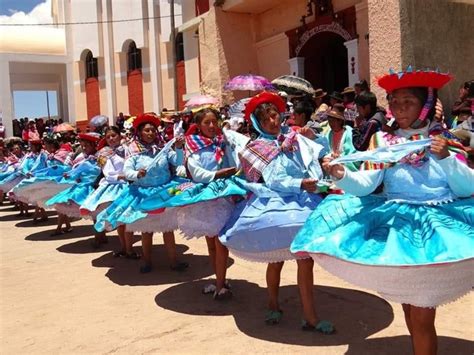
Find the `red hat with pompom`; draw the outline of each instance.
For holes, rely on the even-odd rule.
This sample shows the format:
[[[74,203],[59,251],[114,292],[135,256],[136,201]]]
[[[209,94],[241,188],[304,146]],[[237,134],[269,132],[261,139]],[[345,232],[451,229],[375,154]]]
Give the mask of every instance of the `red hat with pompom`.
[[[248,103],[246,104],[244,113],[244,117],[247,121],[250,120],[250,116],[255,110],[258,106],[265,103],[269,103],[274,104],[277,108],[279,112],[286,112],[286,104],[282,98],[278,95],[270,92],[265,91],[250,99]]]
[[[160,119],[156,114],[152,113],[142,113],[144,114],[140,114],[134,119],[133,123],[133,127],[136,131],[140,125],[145,123],[149,123],[157,127],[160,125]]]
[[[430,87],[434,89],[441,89],[446,84],[454,78],[450,73],[442,73],[438,70],[424,70],[426,71],[418,70],[414,71],[410,65],[405,71],[396,72],[392,69],[389,70],[389,73],[377,79],[379,86],[386,90],[387,93],[390,93],[397,89],[415,87]]]

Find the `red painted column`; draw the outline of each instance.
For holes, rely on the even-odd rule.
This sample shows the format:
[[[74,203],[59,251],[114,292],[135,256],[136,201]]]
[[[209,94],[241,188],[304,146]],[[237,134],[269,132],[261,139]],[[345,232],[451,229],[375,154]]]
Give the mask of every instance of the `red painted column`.
[[[141,69],[137,69],[128,72],[127,77],[128,94],[129,112],[130,115],[136,115],[144,112],[143,89],[143,81]]]
[[[100,100],[99,83],[98,78],[92,77],[85,80],[86,94],[87,117],[89,121],[93,117],[100,114]]]
[[[186,89],[185,70],[185,61],[181,61],[177,63],[177,81],[178,103],[178,110],[183,110],[185,102],[183,101],[183,97],[186,93]]]

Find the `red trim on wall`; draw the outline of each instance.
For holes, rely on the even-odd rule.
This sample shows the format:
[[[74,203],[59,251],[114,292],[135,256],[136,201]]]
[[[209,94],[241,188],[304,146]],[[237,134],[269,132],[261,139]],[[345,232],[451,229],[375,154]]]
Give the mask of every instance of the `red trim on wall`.
[[[130,115],[136,115],[144,112],[143,89],[143,77],[141,69],[137,69],[128,72],[127,77],[128,94],[129,112]]]
[[[178,110],[183,110],[185,102],[184,103],[183,97],[186,93],[186,89],[185,68],[185,63],[184,61],[180,61],[176,63],[177,81],[178,103]]]
[[[195,8],[196,16],[198,16],[209,11],[210,7],[209,4],[209,0],[195,0]]]
[[[99,83],[98,78],[94,77],[85,79],[86,96],[87,116],[88,120],[95,116],[100,114],[100,100]]]

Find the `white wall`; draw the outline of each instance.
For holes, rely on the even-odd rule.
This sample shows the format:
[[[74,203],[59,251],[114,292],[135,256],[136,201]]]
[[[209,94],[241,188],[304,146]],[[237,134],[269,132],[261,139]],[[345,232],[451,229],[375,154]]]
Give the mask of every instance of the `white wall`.
[[[148,47],[147,39],[144,34],[144,20],[139,21],[121,22],[114,22],[113,25],[114,49],[115,52],[120,52],[125,41],[129,40],[133,40],[138,48]],[[141,0],[120,0],[112,2],[112,16],[114,21],[126,19],[135,19],[148,17],[148,10]],[[146,0],[150,2],[154,0]]]
[[[94,57],[103,56],[101,52],[100,45],[99,31],[100,25],[98,24],[88,24],[86,25],[83,24],[79,25],[72,25],[71,28],[73,44],[73,57],[76,62],[81,59],[80,57],[84,50],[88,49],[92,51]],[[80,22],[99,21],[100,17],[98,13],[98,9],[96,0],[71,0],[71,22]]]

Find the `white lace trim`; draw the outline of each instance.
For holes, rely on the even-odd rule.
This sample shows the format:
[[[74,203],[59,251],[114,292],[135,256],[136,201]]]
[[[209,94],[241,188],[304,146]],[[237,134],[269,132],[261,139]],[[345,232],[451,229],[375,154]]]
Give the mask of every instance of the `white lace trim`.
[[[131,224],[126,224],[126,230],[131,232],[152,233],[157,233],[170,232],[178,229],[177,212],[175,208],[170,208],[159,214],[150,214],[146,217],[135,222]]]
[[[322,254],[311,254],[312,258],[324,269],[338,277],[354,285],[376,291],[389,301],[430,308],[453,302],[471,291],[474,284],[474,258],[458,262],[420,266],[395,267],[391,266],[375,266],[353,263]]]
[[[60,204],[55,204],[52,206],[57,212],[69,216],[67,217],[77,218],[81,218],[79,207],[79,205],[75,203],[58,203]]]
[[[6,193],[12,189],[19,183],[24,179],[24,176],[20,176],[16,178],[9,182],[3,183],[5,184],[0,184],[0,193]]]
[[[204,236],[217,236],[222,229],[231,215],[235,205],[223,198],[215,200],[207,201],[179,208],[177,214],[178,226],[185,239],[198,238]]]
[[[289,247],[284,249],[280,249],[266,252],[253,253],[241,251],[238,251],[234,249],[229,249],[230,252],[237,257],[249,261],[254,262],[269,263],[273,263],[291,260],[302,259],[309,258],[310,256],[298,256],[290,252]]]

